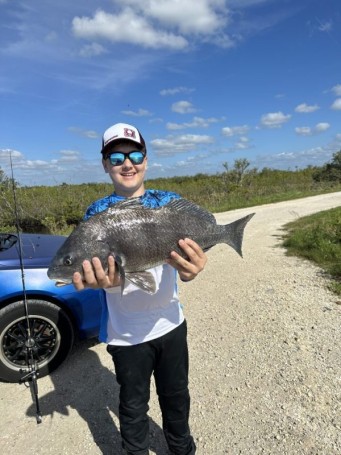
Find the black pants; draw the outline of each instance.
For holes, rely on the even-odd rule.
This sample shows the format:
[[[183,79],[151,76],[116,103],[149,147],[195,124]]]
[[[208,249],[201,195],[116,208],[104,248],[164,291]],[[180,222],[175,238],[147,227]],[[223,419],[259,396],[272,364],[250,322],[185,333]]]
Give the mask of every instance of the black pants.
[[[150,397],[150,380],[153,373],[162,414],[164,434],[170,450],[175,455],[191,455],[195,453],[195,445],[188,424],[190,405],[190,400],[188,388],[188,361],[187,330],[186,321],[178,327],[169,333],[155,340],[131,346],[116,346],[108,345],[107,350],[112,356],[115,367],[117,381],[120,386],[120,401],[119,412],[120,428],[123,446],[128,454],[147,455],[149,446],[149,422],[147,414],[149,408],[148,404]]]

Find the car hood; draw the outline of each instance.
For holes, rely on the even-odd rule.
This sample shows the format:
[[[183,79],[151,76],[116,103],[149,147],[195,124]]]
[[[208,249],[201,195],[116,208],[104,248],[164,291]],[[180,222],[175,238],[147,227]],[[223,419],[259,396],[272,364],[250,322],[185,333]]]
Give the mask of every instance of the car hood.
[[[65,236],[48,235],[40,234],[25,234],[20,234],[22,257],[24,267],[29,268],[37,268],[48,267],[55,254],[66,238]],[[9,234],[11,240],[2,242],[3,248],[0,252],[0,270],[18,268],[20,267],[20,245],[17,234]],[[7,234],[0,234],[4,240]]]

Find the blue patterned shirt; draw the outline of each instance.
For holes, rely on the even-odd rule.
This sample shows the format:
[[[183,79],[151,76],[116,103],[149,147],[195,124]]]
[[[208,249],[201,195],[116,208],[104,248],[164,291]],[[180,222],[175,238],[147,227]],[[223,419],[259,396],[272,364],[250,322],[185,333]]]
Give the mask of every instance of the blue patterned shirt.
[[[167,204],[174,199],[180,199],[180,195],[174,192],[165,191],[159,190],[146,190],[144,194],[141,196],[139,198],[144,206],[150,208],[154,208],[161,207]],[[118,202],[125,200],[126,198],[122,196],[117,195],[116,193],[112,193],[112,194],[96,201],[91,204],[88,208],[85,214],[84,218],[85,220],[96,214],[101,212],[105,210],[110,206]]]

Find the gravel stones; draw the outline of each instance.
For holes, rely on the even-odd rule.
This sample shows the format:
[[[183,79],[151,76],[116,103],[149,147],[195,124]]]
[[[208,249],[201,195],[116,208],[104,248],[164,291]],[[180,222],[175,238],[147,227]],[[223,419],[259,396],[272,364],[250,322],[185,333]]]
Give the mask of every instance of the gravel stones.
[[[341,336],[340,331],[341,311],[340,298],[328,291],[326,278],[320,269],[308,262],[294,257],[287,257],[280,244],[283,225],[297,217],[341,205],[341,192],[216,214],[219,223],[228,223],[255,210],[256,214],[246,228],[242,259],[225,245],[218,245],[208,252],[209,261],[203,273],[193,282],[179,283],[181,298],[188,323],[190,356],[191,427],[198,449],[198,455],[297,455],[339,455],[341,451]],[[3,454],[25,454],[29,450],[36,454],[92,454],[121,455],[118,427],[118,390],[111,360],[102,344],[87,342],[77,346],[67,363],[50,376],[38,381],[43,423],[36,426],[30,392],[21,385],[0,383],[0,444]],[[162,422],[153,383],[150,407],[151,435],[151,454],[168,454],[160,426]]]

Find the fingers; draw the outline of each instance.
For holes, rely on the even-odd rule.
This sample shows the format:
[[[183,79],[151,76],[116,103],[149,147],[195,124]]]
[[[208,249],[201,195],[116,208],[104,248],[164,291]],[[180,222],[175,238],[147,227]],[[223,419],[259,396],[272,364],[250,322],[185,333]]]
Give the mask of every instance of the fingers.
[[[115,260],[113,256],[108,256],[108,269],[109,270],[105,271],[99,258],[96,257],[92,258],[91,262],[88,260],[83,261],[83,279],[80,273],[76,272],[73,276],[73,283],[77,290],[81,290],[85,288],[91,288],[95,289],[100,288],[106,288],[116,286],[119,284],[120,280],[116,273]]]
[[[185,253],[192,263],[195,259],[195,262],[200,262],[200,264],[205,265],[207,261],[207,258],[201,247],[194,241],[191,239],[185,238],[187,239],[182,240],[182,238],[179,242],[179,245],[181,248]]]
[[[84,289],[85,287],[82,278],[81,274],[79,272],[75,272],[73,276],[73,284],[78,291],[80,291]]]
[[[170,258],[167,262],[171,265],[178,270],[181,279],[185,281],[191,280],[197,276],[204,268],[207,261],[207,258],[201,247],[194,241],[188,238],[179,240],[179,245],[187,258],[182,257],[181,255],[174,251],[171,251]]]
[[[89,261],[84,261],[83,264],[83,274],[84,278],[83,279],[87,285],[89,287],[93,288],[100,287],[99,284],[103,281],[105,274],[100,261],[98,258],[93,258],[91,262]]]
[[[109,256],[108,259],[108,279],[110,284],[111,282],[113,287],[116,279],[117,282],[117,278],[120,278],[116,276],[116,267],[115,260],[113,256]]]

